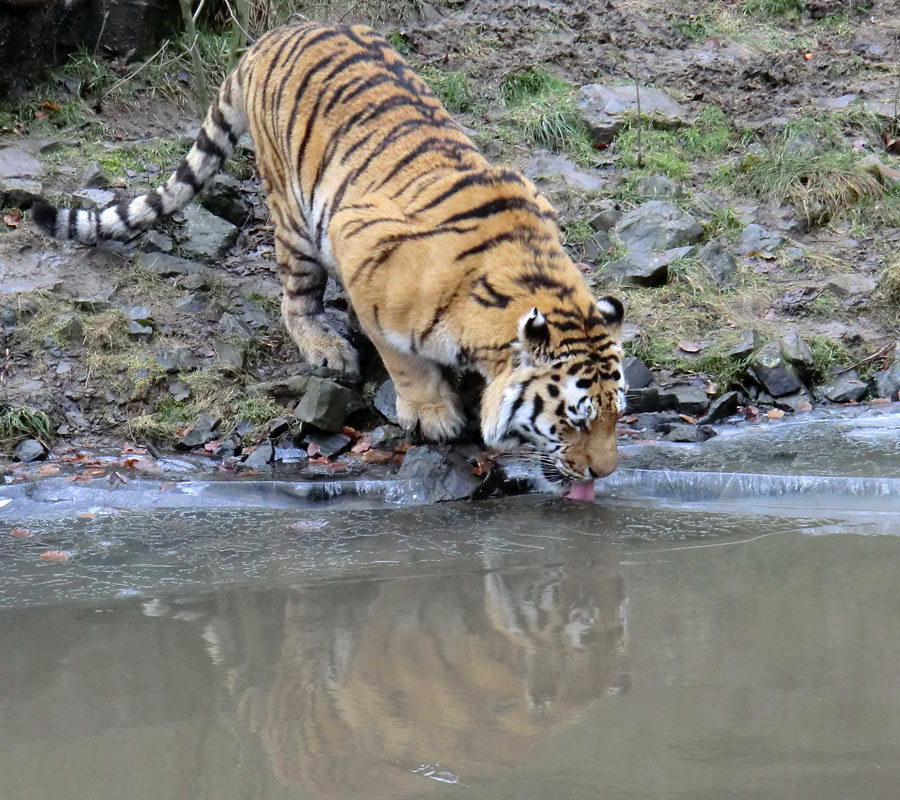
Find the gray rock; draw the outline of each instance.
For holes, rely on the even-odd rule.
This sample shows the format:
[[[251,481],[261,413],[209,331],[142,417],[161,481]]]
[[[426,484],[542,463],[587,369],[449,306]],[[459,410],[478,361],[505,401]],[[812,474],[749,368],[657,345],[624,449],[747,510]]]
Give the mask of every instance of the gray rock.
[[[682,413],[693,416],[699,416],[705,413],[710,403],[709,397],[703,388],[689,384],[676,384],[665,388],[665,394],[673,395],[672,406]]]
[[[525,175],[534,181],[543,178],[559,177],[568,185],[584,191],[600,191],[606,187],[607,180],[600,175],[589,173],[581,169],[572,161],[564,156],[545,151],[537,151],[525,169]]]
[[[816,368],[815,360],[809,347],[796,331],[790,331],[780,340],[782,354],[789,364],[795,368],[802,379],[806,380],[813,374]]]
[[[706,243],[697,254],[698,259],[708,274],[713,283],[720,285],[726,285],[732,282],[737,271],[737,263],[727,248],[727,239],[717,239]]]
[[[369,439],[373,447],[380,448],[403,439],[405,435],[402,429],[396,425],[383,425],[377,427],[370,432]]]
[[[751,223],[745,227],[741,234],[739,244],[741,254],[746,256],[773,252],[782,244],[782,237],[755,223]]]
[[[58,318],[54,325],[54,334],[69,341],[76,341],[81,339],[83,335],[83,325],[80,317],[75,314],[67,314]]]
[[[82,412],[76,409],[64,413],[64,416],[71,429],[77,431],[85,431],[90,430],[91,426],[89,422]]]
[[[203,267],[197,263],[160,252],[142,253],[138,255],[137,262],[139,266],[153,272],[162,277],[171,277],[194,274],[203,272]]]
[[[641,359],[633,356],[626,356],[623,360],[622,365],[626,386],[631,390],[637,390],[646,388],[652,381],[653,377],[651,372]]]
[[[666,410],[661,404],[659,390],[655,387],[646,387],[642,389],[630,390],[626,392],[626,411],[630,414]]]
[[[750,361],[749,370],[754,379],[773,397],[778,397],[792,393],[804,388],[802,383],[795,369],[784,359],[780,342],[770,342],[754,354]]]
[[[607,234],[601,231],[596,233],[582,245],[582,251],[584,259],[589,262],[595,262],[608,256],[611,248],[611,244]]]
[[[0,324],[7,326],[15,326],[18,320],[18,314],[14,308],[2,308],[0,311]]]
[[[614,228],[616,237],[628,250],[644,252],[664,251],[692,244],[698,241],[703,235],[703,228],[694,218],[677,207],[664,201],[655,200],[644,203],[621,217]]]
[[[35,179],[43,173],[43,164],[23,150],[16,147],[2,147],[0,151],[0,179],[7,178],[18,178]]]
[[[259,470],[267,467],[274,457],[274,448],[270,441],[266,441],[256,446],[242,461],[242,465],[247,468]]]
[[[737,412],[739,397],[737,391],[730,391],[725,393],[713,401],[705,415],[698,420],[698,425],[706,425],[718,423],[731,416]]]
[[[182,211],[185,220],[184,233],[185,239],[180,243],[183,251],[198,258],[210,258],[220,255],[235,242],[239,230],[229,222],[196,205],[190,205]]]
[[[215,358],[214,362],[216,366],[228,372],[237,373],[244,368],[245,352],[244,348],[220,339],[213,340],[213,348],[215,352]]]
[[[667,441],[686,443],[698,443],[703,442],[716,435],[715,430],[708,426],[704,425],[691,425],[684,423],[676,423],[661,426],[659,430],[664,434],[663,439]]]
[[[153,351],[153,357],[165,372],[189,371],[197,368],[201,364],[200,359],[196,356],[187,348],[177,348],[171,349],[161,348]]]
[[[33,155],[46,154],[58,151],[63,146],[60,141],[45,137],[35,136],[27,136],[16,140],[16,146],[25,151]]]
[[[115,194],[111,190],[84,188],[73,193],[73,197],[77,200],[80,207],[86,209],[95,210],[105,208],[114,202],[115,198]]]
[[[192,293],[177,299],[173,306],[174,310],[180,313],[187,313],[191,314],[204,312],[208,308],[207,304],[198,299],[196,295]]]
[[[868,392],[868,387],[866,383],[860,380],[856,370],[850,369],[832,375],[826,383],[819,388],[818,392],[819,396],[836,403],[850,403],[860,401]]]
[[[392,380],[388,378],[379,386],[374,396],[374,406],[387,420],[395,424],[398,423],[396,407],[396,393],[395,386]]]
[[[247,386],[247,394],[251,396],[270,396],[276,399],[286,400],[299,398],[303,396],[307,389],[310,377],[306,375],[297,375],[288,377],[275,379]]]
[[[197,199],[201,206],[213,214],[226,220],[236,226],[240,227],[246,222],[251,213],[251,209],[241,190],[241,183],[231,175],[220,173],[205,187],[203,192]]]
[[[91,161],[85,167],[81,176],[80,185],[85,188],[95,188],[104,189],[111,186],[111,182],[109,178],[96,161]]]
[[[638,112],[638,91],[634,84],[618,86],[609,86],[601,84],[590,84],[581,87],[576,94],[576,101],[578,112],[590,129],[595,141],[602,142],[611,142],[623,125],[628,114]],[[686,124],[688,120],[685,110],[662,90],[642,85],[639,89],[641,113],[647,117],[664,120],[670,124]]]
[[[359,407],[359,399],[351,391],[333,381],[310,376],[304,395],[294,410],[294,415],[299,419],[324,430],[333,431],[340,431],[346,417]]]
[[[705,191],[694,194],[691,204],[691,209],[695,216],[705,220],[712,218],[715,214],[723,212],[730,207],[730,203],[726,198],[717,192],[711,191]]]
[[[683,196],[684,192],[682,186],[676,181],[662,175],[641,176],[637,182],[637,190],[643,197],[650,198],[658,198],[673,199]]]
[[[635,426],[641,430],[658,431],[664,426],[670,426],[674,424],[681,424],[682,420],[679,414],[674,411],[663,411],[661,412],[645,412],[638,415]]]
[[[41,182],[25,178],[2,178],[0,182],[0,206],[21,207],[26,207],[42,197],[43,189]]]
[[[874,396],[881,398],[888,398],[895,401],[900,399],[900,358],[896,358],[894,362],[887,368],[879,372],[874,375]]]
[[[168,392],[178,403],[188,399],[191,395],[190,387],[183,381],[179,379],[168,382]]]
[[[152,312],[148,307],[140,305],[136,305],[123,309],[123,313],[127,319],[146,324],[152,323],[153,317]]]
[[[638,250],[627,253],[622,257],[604,267],[601,274],[604,279],[628,285],[649,287],[663,285],[668,279],[668,265],[677,259],[685,256],[692,250],[691,245],[654,253],[646,252]]]
[[[736,360],[741,360],[747,358],[763,345],[764,340],[761,334],[755,330],[746,330],[741,335],[740,341],[733,347],[727,351],[726,355]]]
[[[249,300],[244,299],[240,301],[240,315],[242,320],[252,328],[267,330],[272,327],[272,319],[261,307]]]
[[[877,285],[876,279],[866,275],[850,273],[831,277],[826,281],[825,288],[837,296],[843,298],[855,296],[870,296],[874,291]]]
[[[26,462],[30,462],[44,458],[46,453],[44,446],[38,441],[34,439],[25,439],[15,448],[14,457],[17,461]]]
[[[818,140],[810,133],[800,132],[791,137],[785,142],[784,149],[785,153],[792,155],[810,157],[822,152],[822,147]]]
[[[350,436],[340,432],[330,433],[319,431],[308,430],[304,432],[304,441],[308,444],[317,444],[319,449],[319,454],[330,458],[342,452],[352,441]]]
[[[300,448],[292,447],[276,447],[274,453],[274,460],[285,464],[292,463],[301,463],[307,460],[308,457],[306,451]]]
[[[152,325],[146,325],[129,319],[127,326],[129,334],[139,337],[148,337],[152,335],[154,331]]]
[[[800,389],[800,390],[774,398],[773,403],[776,408],[796,413],[805,410],[809,410],[812,403],[812,398],[805,388]]]
[[[165,254],[169,253],[173,250],[174,244],[171,236],[155,230],[151,230],[146,234],[143,245],[143,249],[149,253],[157,252]]]
[[[178,280],[179,285],[183,288],[191,292],[201,291],[209,288],[210,280],[208,276],[203,272],[196,272],[184,276]]]
[[[606,233],[613,228],[621,215],[621,213],[612,201],[601,203],[598,207],[593,209],[588,222],[592,229],[598,232]]]
[[[200,446],[214,439],[216,435],[214,432],[219,423],[219,419],[213,415],[205,412],[199,414],[188,433],[178,441],[177,446],[183,449],[191,449]]]
[[[402,466],[396,475],[398,479],[411,481],[416,487],[416,493],[421,495],[421,499],[429,503],[463,499],[471,496],[480,483],[479,479],[472,474],[472,467],[462,456],[446,448],[428,445],[411,448],[405,455]]]
[[[226,336],[249,338],[253,335],[248,324],[230,312],[227,312],[223,314],[218,323],[220,328]]]

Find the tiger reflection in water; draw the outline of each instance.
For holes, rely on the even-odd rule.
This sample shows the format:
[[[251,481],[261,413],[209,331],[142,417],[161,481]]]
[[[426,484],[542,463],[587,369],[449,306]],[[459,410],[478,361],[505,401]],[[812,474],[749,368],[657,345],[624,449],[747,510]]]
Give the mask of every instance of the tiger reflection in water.
[[[300,787],[318,797],[404,797],[438,787],[411,774],[446,769],[446,779],[469,783],[500,768],[523,765],[552,734],[579,718],[599,698],[625,689],[626,601],[617,564],[584,562],[574,566],[529,571],[328,585],[301,590],[229,598],[226,602],[265,604],[252,610],[231,608],[225,619],[267,619],[265,629],[226,627],[219,616],[209,621],[204,634],[214,660],[225,666],[238,728],[251,729],[261,742],[271,769],[281,784]]]

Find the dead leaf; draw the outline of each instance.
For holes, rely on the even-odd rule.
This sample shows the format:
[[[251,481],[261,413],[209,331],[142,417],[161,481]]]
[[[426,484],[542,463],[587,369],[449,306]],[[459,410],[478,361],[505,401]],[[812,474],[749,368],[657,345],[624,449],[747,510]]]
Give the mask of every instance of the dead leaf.
[[[353,446],[350,451],[352,453],[363,453],[371,449],[372,446],[370,441],[365,437],[361,437]]]
[[[61,106],[48,100],[44,99],[42,102],[42,107],[51,111],[57,112],[61,110]]]
[[[756,418],[759,414],[759,409],[755,405],[749,404],[743,407],[743,416],[747,419],[751,419]]]
[[[770,419],[779,419],[785,417],[785,411],[781,410],[782,409],[773,408],[766,413],[766,417]]]
[[[870,404],[875,405],[881,405],[888,404],[891,402],[890,398],[873,398],[870,402]]]
[[[328,462],[324,465],[327,469],[332,470],[347,469],[351,466],[346,462],[335,461],[337,462]]]
[[[409,442],[403,441],[397,444],[394,449],[395,453],[405,454],[412,446]]]
[[[805,400],[801,400],[798,404],[797,409],[800,412],[808,412],[812,410],[812,405],[809,401]]]
[[[619,422],[626,424],[632,424],[636,422],[639,416],[635,414],[630,414],[620,418]]]
[[[83,474],[87,477],[103,477],[106,473],[106,469],[102,468],[91,468],[85,470]]]
[[[346,426],[342,426],[342,431],[345,435],[349,436],[353,439],[355,439],[361,435],[359,431],[349,426],[344,425]]]
[[[157,475],[162,473],[161,468],[153,461],[149,459],[139,458],[128,458],[123,460],[123,465],[127,468],[139,472],[147,474]]]
[[[680,341],[678,345],[679,349],[687,353],[698,353],[703,349],[699,343],[691,341]]]
[[[224,442],[223,438],[216,440],[212,440],[208,442],[203,445],[203,450],[209,453],[214,454],[218,453]]]
[[[89,512],[84,512],[77,515],[79,519],[92,520],[96,518],[97,514]]]
[[[20,538],[26,538],[31,536],[31,530],[21,527],[16,527],[11,530],[10,533],[13,537]]]
[[[312,464],[325,466],[331,463],[328,458],[324,456],[312,456],[308,458],[308,463]]]
[[[814,54],[811,52],[807,52],[803,54],[803,59],[807,61],[811,61],[815,58]]]
[[[313,442],[308,445],[307,452],[308,457],[311,459],[317,456],[321,453],[321,448],[319,444],[315,442]]]
[[[697,418],[686,414],[679,414],[679,417],[686,423],[690,425],[696,425],[698,421]]]
[[[392,452],[378,449],[368,449],[361,455],[361,460],[366,463],[384,463],[392,459],[394,454]]]
[[[146,448],[126,443],[122,448],[122,452],[126,454],[144,455],[148,452]]]
[[[59,474],[60,470],[59,466],[52,464],[45,464],[40,467],[39,472],[39,477],[50,477]]]
[[[21,223],[23,215],[21,209],[15,208],[6,212],[3,216],[3,222],[9,227],[16,227]]]
[[[46,551],[40,555],[41,560],[56,563],[66,563],[70,558],[72,553],[62,550],[53,550],[51,551]]]

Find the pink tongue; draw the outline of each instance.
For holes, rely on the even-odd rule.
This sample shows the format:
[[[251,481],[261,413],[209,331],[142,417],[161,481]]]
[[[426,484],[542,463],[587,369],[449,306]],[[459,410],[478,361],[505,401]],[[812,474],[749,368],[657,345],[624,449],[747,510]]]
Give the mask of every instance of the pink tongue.
[[[586,501],[594,501],[595,493],[594,481],[585,481],[587,482],[574,483],[564,495],[568,499]]]

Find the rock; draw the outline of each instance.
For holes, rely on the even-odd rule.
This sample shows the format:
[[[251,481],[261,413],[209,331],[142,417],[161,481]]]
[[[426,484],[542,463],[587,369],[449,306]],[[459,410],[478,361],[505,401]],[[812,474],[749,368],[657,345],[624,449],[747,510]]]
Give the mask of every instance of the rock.
[[[81,411],[76,409],[65,412],[64,416],[70,428],[71,429],[77,431],[88,431],[91,427],[90,423]]]
[[[186,348],[181,348],[169,349],[161,348],[153,351],[153,356],[162,369],[167,372],[188,371],[195,369],[200,365],[200,359]]]
[[[384,448],[385,446],[400,440],[404,439],[405,435],[402,429],[396,425],[383,425],[375,428],[369,434],[369,440],[374,448]]]
[[[243,196],[240,182],[232,176],[219,172],[205,188],[197,200],[203,207],[213,214],[226,220],[236,226],[240,227],[247,221],[251,213],[250,205]]]
[[[611,142],[623,125],[628,114],[638,112],[638,91],[634,84],[615,86],[609,86],[597,83],[582,86],[575,95],[578,112],[588,126],[595,141],[600,142]],[[641,113],[646,117],[662,120],[670,124],[686,124],[688,120],[685,110],[662,90],[642,85],[639,89]]]
[[[601,231],[596,233],[582,245],[582,251],[584,259],[589,262],[595,262],[604,258],[610,254],[611,244],[607,234]]]
[[[874,375],[874,389],[873,393],[876,397],[883,398],[888,398],[895,401],[900,399],[900,357],[895,358],[894,362],[887,368],[879,372]],[[900,356],[900,342],[898,344],[897,351]]]
[[[691,206],[691,210],[694,214],[702,219],[707,220],[711,219],[715,214],[725,212],[730,206],[729,200],[717,192],[711,191],[703,191],[695,194],[692,199]]]
[[[123,309],[123,313],[126,319],[145,324],[150,324],[153,320],[153,316],[151,311],[148,307],[140,305],[136,305]]]
[[[329,433],[309,430],[304,432],[303,440],[309,444],[313,444],[318,445],[319,454],[330,458],[342,452],[352,441],[351,437],[343,433]]]
[[[109,178],[96,161],[91,161],[85,167],[81,176],[80,185],[85,188],[92,189],[105,189],[111,186],[111,182]]]
[[[606,233],[613,228],[621,215],[621,213],[612,201],[601,202],[599,206],[591,210],[591,215],[587,222],[594,231]]]
[[[784,149],[785,154],[807,157],[816,155],[822,152],[822,147],[818,140],[811,133],[801,132],[792,136],[785,142]]]
[[[798,391],[804,387],[795,369],[784,359],[780,342],[770,342],[764,346],[752,356],[748,370],[760,386],[775,398]]]
[[[206,311],[208,307],[205,303],[198,299],[196,295],[192,293],[177,299],[173,306],[174,310],[180,313],[200,313]]]
[[[673,395],[672,406],[682,413],[692,416],[699,416],[705,413],[710,404],[709,397],[703,388],[689,384],[676,384],[665,388],[665,395]]]
[[[775,251],[782,243],[782,237],[755,223],[751,223],[745,227],[741,234],[739,241],[740,253],[745,256],[756,255],[763,253],[769,254]]]
[[[181,402],[188,399],[191,395],[190,387],[183,381],[179,379],[169,381],[167,389],[170,395],[177,402]]]
[[[728,350],[726,355],[736,360],[742,360],[750,356],[763,345],[764,340],[761,334],[755,330],[746,330],[741,335],[740,341],[733,347]]]
[[[833,374],[827,382],[818,389],[819,396],[835,403],[851,403],[860,401],[868,392],[868,387],[866,383],[860,380],[856,370],[850,369]]]
[[[415,485],[416,493],[424,502],[429,503],[469,498],[479,485],[480,480],[472,474],[472,466],[460,455],[447,448],[430,445],[423,445],[411,449],[406,453],[402,466],[396,475],[397,479],[410,481]]]
[[[307,460],[308,457],[306,451],[300,448],[292,447],[276,447],[274,453],[274,460],[285,464],[292,463],[301,463]]]
[[[570,186],[583,191],[602,191],[606,186],[607,180],[599,175],[589,173],[581,169],[572,161],[564,156],[545,151],[537,151],[525,168],[525,176],[536,181],[542,178],[559,177]]]
[[[394,384],[392,380],[388,378],[379,386],[374,396],[374,406],[387,420],[395,424],[398,423],[396,407],[396,392]]]
[[[16,147],[2,147],[0,151],[0,179],[11,178],[18,178],[35,179],[43,173],[43,164],[23,150]]]
[[[210,284],[208,276],[202,272],[197,272],[183,276],[178,282],[181,287],[191,292],[202,291],[208,289]]]
[[[76,341],[81,340],[83,333],[83,325],[80,317],[75,314],[67,314],[58,318],[54,325],[54,335],[65,339],[69,341]]]
[[[664,426],[670,426],[674,424],[681,424],[682,420],[679,414],[674,411],[664,411],[662,412],[645,412],[638,415],[635,426],[641,430],[658,431]]]
[[[202,412],[196,419],[188,432],[178,441],[177,446],[183,449],[191,449],[202,445],[214,439],[215,435],[214,430],[219,425],[219,419],[210,413]]]
[[[44,446],[38,441],[34,439],[26,439],[17,445],[14,452],[14,457],[17,461],[26,462],[32,462],[44,458],[46,453]]]
[[[703,442],[716,435],[715,430],[708,426],[704,425],[691,425],[684,423],[674,423],[661,426],[659,430],[664,434],[662,438],[667,441],[686,443],[698,443]]]
[[[628,250],[643,252],[664,251],[696,243],[703,236],[703,228],[694,218],[677,207],[667,202],[655,200],[644,203],[622,216],[613,229],[617,238]]]
[[[803,388],[797,391],[774,398],[773,403],[776,408],[796,413],[811,410],[812,398],[805,388]]]
[[[279,378],[247,386],[247,394],[251,396],[270,396],[277,400],[282,401],[296,399],[302,397],[306,391],[310,379],[308,375],[297,375],[284,378]]]
[[[346,417],[359,407],[359,400],[351,391],[333,381],[310,376],[304,395],[294,410],[294,415],[299,419],[326,431],[340,431]]]
[[[115,200],[115,196],[114,192],[103,189],[95,189],[88,188],[81,189],[73,193],[73,197],[78,201],[78,205],[82,208],[92,210],[103,209],[112,204]]]
[[[698,425],[706,425],[718,423],[729,417],[737,412],[739,397],[737,391],[730,391],[725,393],[713,401],[705,415],[698,420]]]
[[[637,182],[637,189],[638,193],[647,198],[660,198],[673,199],[684,195],[683,189],[679,183],[663,175],[641,176]]]
[[[641,359],[633,356],[627,356],[623,359],[622,366],[626,386],[630,390],[637,390],[646,388],[651,382],[653,378],[652,374],[648,368]]]
[[[244,348],[220,339],[213,340],[213,348],[215,352],[215,357],[214,364],[218,367],[228,372],[237,373],[244,368],[245,352]]]
[[[858,166],[867,172],[873,175],[886,185],[890,186],[900,181],[900,170],[882,162],[876,155],[872,154],[860,161]]]
[[[604,279],[628,285],[649,287],[663,285],[668,279],[668,265],[677,259],[685,256],[692,250],[691,246],[686,246],[655,253],[651,253],[638,250],[627,253],[622,257],[604,267],[600,274]]]
[[[258,445],[243,459],[242,464],[244,467],[258,470],[267,467],[274,457],[274,449],[272,443],[267,441]]]
[[[137,265],[162,277],[171,277],[194,274],[203,272],[203,267],[197,263],[160,252],[140,253],[137,259]]]
[[[626,409],[627,413],[631,414],[664,410],[660,402],[659,390],[654,387],[646,387],[642,389],[630,390],[626,392]]]
[[[809,347],[796,331],[790,331],[780,340],[782,354],[789,364],[793,366],[804,380],[808,379],[815,371],[816,367],[815,360]]]
[[[229,222],[196,205],[190,205],[181,212],[185,218],[184,237],[180,244],[182,250],[190,255],[201,258],[212,258],[221,254],[236,241],[238,229]]]
[[[272,325],[272,320],[268,314],[260,307],[251,301],[243,299],[239,301],[239,309],[241,320],[252,328],[267,330],[271,329]]]
[[[143,245],[143,249],[149,253],[157,252],[165,254],[169,253],[173,250],[174,244],[172,238],[168,235],[155,230],[151,230],[146,234]]]
[[[36,200],[41,199],[43,192],[42,183],[31,179],[13,177],[0,179],[0,207],[28,207]]]
[[[16,146],[32,155],[47,154],[60,150],[62,146],[61,142],[57,140],[39,136],[27,136],[16,140]]]
[[[252,335],[249,325],[230,312],[226,312],[221,317],[218,324],[220,328],[226,336],[246,338],[250,338]]]
[[[705,269],[713,283],[720,285],[726,285],[732,282],[737,271],[737,263],[727,248],[727,239],[722,238],[710,241],[701,248],[697,254],[697,258]]]
[[[877,280],[869,276],[851,273],[831,277],[826,281],[825,288],[837,296],[843,298],[855,296],[870,296],[874,291],[877,285]]]

